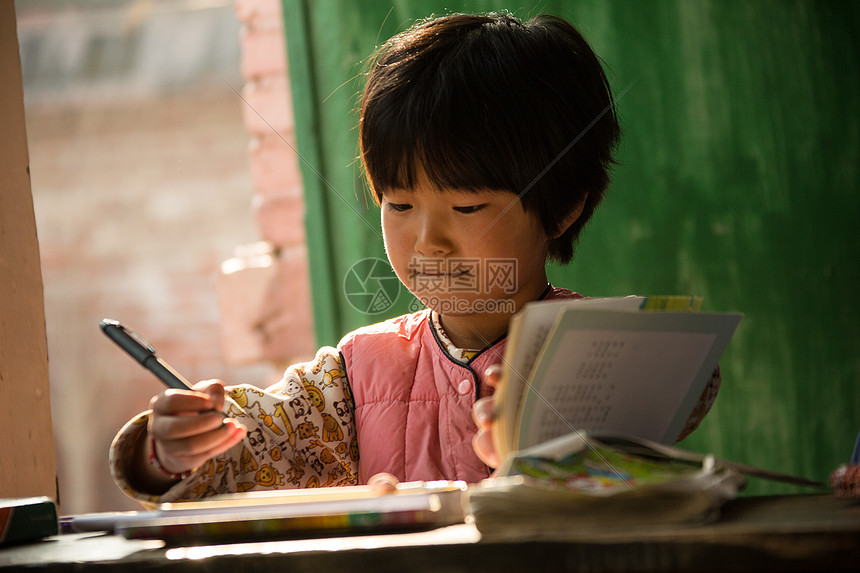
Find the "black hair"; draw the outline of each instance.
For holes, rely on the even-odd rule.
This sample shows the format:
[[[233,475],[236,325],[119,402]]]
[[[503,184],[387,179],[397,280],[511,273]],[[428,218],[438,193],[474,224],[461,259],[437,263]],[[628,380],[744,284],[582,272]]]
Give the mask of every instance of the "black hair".
[[[620,132],[610,87],[599,60],[580,33],[564,19],[544,14],[524,23],[509,14],[492,13],[483,15],[454,14],[426,20],[387,41],[372,57],[361,101],[360,150],[370,187],[379,202],[386,188],[413,188],[421,168],[431,183],[440,188],[501,190],[519,195],[524,210],[534,214],[549,238],[558,234],[570,213],[583,203],[582,215],[567,231],[549,243],[549,258],[565,263],[572,259],[574,243],[609,186],[609,173]]]

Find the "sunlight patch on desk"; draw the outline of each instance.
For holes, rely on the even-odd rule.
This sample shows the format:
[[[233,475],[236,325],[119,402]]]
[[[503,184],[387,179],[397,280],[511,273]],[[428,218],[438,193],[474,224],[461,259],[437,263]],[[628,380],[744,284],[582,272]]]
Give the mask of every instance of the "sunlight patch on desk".
[[[389,546],[393,543],[403,546],[463,544],[479,542],[480,535],[473,525],[461,524],[441,528],[427,532],[380,535],[359,536],[336,538],[289,540],[249,543],[172,548],[167,550],[165,555],[168,560],[199,560],[219,556],[259,555],[264,554],[308,552],[315,551],[339,551],[359,549],[374,549]]]

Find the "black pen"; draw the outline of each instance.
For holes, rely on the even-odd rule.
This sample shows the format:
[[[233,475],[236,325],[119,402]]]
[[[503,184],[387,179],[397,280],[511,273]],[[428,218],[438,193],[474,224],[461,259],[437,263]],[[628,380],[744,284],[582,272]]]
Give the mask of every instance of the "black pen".
[[[191,390],[191,384],[183,377],[165,362],[158,357],[154,348],[141,337],[117,321],[109,319],[103,319],[100,324],[102,331],[121,348],[130,355],[143,366],[149,370],[166,385],[171,388]]]

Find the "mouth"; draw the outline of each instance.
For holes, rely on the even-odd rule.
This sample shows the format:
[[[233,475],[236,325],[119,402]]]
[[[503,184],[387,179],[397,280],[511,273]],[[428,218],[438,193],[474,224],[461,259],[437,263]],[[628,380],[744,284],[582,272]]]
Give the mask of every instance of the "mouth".
[[[470,259],[466,260],[441,258],[413,258],[407,266],[408,278],[415,283],[433,284],[439,286],[449,284],[459,284],[465,281],[474,281],[478,279],[479,267]]]
[[[433,273],[423,272],[419,270],[412,269],[410,272],[411,276],[416,276],[431,278],[457,278],[463,276],[467,276],[471,275],[470,271],[466,270],[459,271],[450,273]]]

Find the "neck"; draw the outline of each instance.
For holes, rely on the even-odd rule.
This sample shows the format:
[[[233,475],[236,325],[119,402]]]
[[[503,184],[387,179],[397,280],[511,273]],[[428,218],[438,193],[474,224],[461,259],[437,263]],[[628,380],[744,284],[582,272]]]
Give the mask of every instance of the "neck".
[[[485,348],[507,332],[511,315],[505,314],[497,315],[484,315],[479,322],[473,317],[444,316],[439,315],[440,324],[454,345],[458,348],[470,350],[477,350]]]

